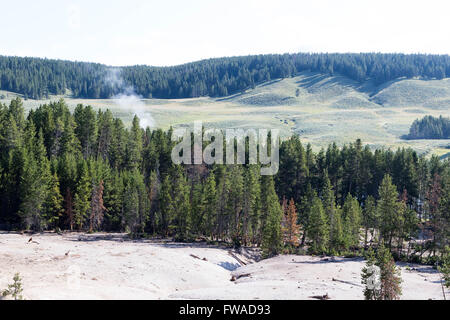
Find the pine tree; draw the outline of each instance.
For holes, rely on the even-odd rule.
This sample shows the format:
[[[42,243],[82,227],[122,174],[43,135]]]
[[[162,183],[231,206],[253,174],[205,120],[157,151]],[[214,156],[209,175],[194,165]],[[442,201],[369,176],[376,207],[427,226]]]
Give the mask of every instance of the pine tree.
[[[409,207],[408,202],[408,197],[406,189],[404,189],[402,194],[400,200],[399,206],[402,217],[402,222],[401,229],[399,233],[398,242],[398,256],[401,256],[403,249],[403,243],[406,239],[406,241],[410,241],[413,237],[417,236],[417,233],[419,221],[416,212]],[[409,249],[407,254],[409,256]]]
[[[365,300],[378,300],[380,296],[380,276],[379,272],[380,270],[378,266],[376,266],[376,262],[377,262],[375,253],[372,248],[368,248],[370,249],[366,253],[366,263],[362,270],[361,277],[362,281],[361,282],[364,286],[364,294]]]
[[[242,230],[244,199],[244,184],[243,167],[240,165],[233,165],[230,172],[231,176],[230,183],[231,185],[229,197],[230,205],[229,203],[231,217],[231,221],[232,233],[231,237],[235,247],[240,247],[242,242],[243,234]]]
[[[55,172],[50,178],[50,181],[48,187],[48,193],[44,205],[44,219],[48,227],[55,228],[59,225],[59,219],[63,216],[64,212],[63,204],[64,200],[60,192],[60,188],[58,176]]]
[[[441,217],[440,240],[440,244],[439,249],[440,247],[441,252],[447,250],[446,248],[450,245],[450,167],[447,165],[447,169],[443,175],[442,180],[442,194],[440,200],[440,212],[442,213]]]
[[[266,213],[265,215],[266,219],[264,226],[262,237],[262,251],[263,257],[268,258],[276,255],[280,252],[282,243],[282,236],[281,227],[282,215],[283,215],[278,198],[275,191],[273,177],[271,176],[264,176],[265,183],[262,185],[265,189],[263,201],[263,209]]]
[[[313,189],[312,190],[311,184],[308,183],[306,190],[305,196],[302,197],[300,205],[300,211],[299,209],[300,215],[299,220],[303,230],[301,242],[301,246],[305,245],[306,237],[309,227],[309,223],[311,214],[312,206],[314,199],[317,195]]]
[[[92,232],[97,229],[101,227],[101,226],[106,209],[104,205],[103,195],[104,191],[104,183],[102,179],[98,184],[92,184],[91,205],[91,213],[89,219],[89,231]]]
[[[299,242],[299,235],[300,229],[297,223],[298,218],[297,216],[296,207],[293,198],[291,198],[287,206],[285,198],[283,202],[285,209],[283,219],[283,239],[284,243],[290,246],[294,247],[298,246]]]
[[[394,260],[388,248],[387,248],[382,244],[378,249],[376,256],[371,247],[367,252],[366,257],[367,260],[366,265],[362,270],[361,279],[362,277],[362,284],[365,284],[364,295],[366,300],[398,300],[402,294],[401,285],[402,280],[400,274],[400,269],[396,267]]]
[[[349,247],[355,248],[359,246],[360,235],[361,217],[361,210],[357,199],[348,194],[345,200],[343,208],[343,214],[344,232],[346,241],[346,245]]]
[[[148,193],[149,203],[149,223],[152,233],[156,233],[158,229],[158,222],[159,224],[157,213],[159,206],[159,195],[161,187],[160,177],[158,175],[156,171],[151,171],[148,181],[149,189]]]
[[[427,205],[428,217],[430,221],[432,227],[433,237],[433,255],[439,247],[444,248],[446,240],[446,225],[448,223],[448,216],[446,224],[445,218],[445,211],[441,211],[443,201],[442,198],[443,194],[441,178],[439,174],[435,173],[431,185],[427,194]]]
[[[97,116],[98,122],[98,137],[97,154],[97,158],[101,158],[105,160],[109,158],[109,150],[111,143],[113,132],[113,116],[110,110],[108,108],[104,113],[100,109]]]
[[[79,171],[77,185],[75,194],[73,200],[73,221],[78,230],[82,230],[86,221],[87,217],[89,216],[89,212],[91,208],[90,198],[91,194],[91,182],[86,161],[81,160],[78,171]]]
[[[161,226],[162,231],[164,236],[168,236],[170,232],[170,226],[174,225],[172,224],[174,217],[174,204],[172,198],[172,188],[170,180],[167,174],[163,179],[161,186],[161,190],[159,200],[160,204]]]
[[[337,254],[347,248],[342,218],[342,209],[338,207],[335,211],[334,216],[334,223],[329,227],[333,229],[330,233],[329,246],[332,254]]]
[[[85,159],[91,156],[96,154],[95,149],[96,151],[97,143],[96,145],[98,131],[97,130],[97,126],[96,115],[94,111],[90,105],[85,107],[79,103],[75,109],[74,113],[74,117],[76,125],[75,130],[75,134],[80,142],[81,146],[82,153]]]
[[[260,177],[258,173],[259,167],[256,165],[249,165],[249,166],[244,175],[243,216],[243,226],[244,242],[246,245],[248,241],[256,243],[259,236],[261,221],[261,188]]]
[[[377,257],[377,265],[380,269],[380,293],[379,300],[398,300],[402,294],[401,285],[402,280],[400,274],[400,269],[396,267],[394,260],[388,248],[386,248],[382,245],[378,248]]]
[[[335,195],[331,185],[327,170],[324,170],[324,175],[323,179],[324,181],[322,191],[322,195],[324,208],[330,233],[329,236],[329,246],[331,251],[339,252],[341,250],[345,247],[342,220],[341,214],[336,207],[335,200]]]
[[[142,130],[139,123],[140,123],[139,118],[135,115],[133,119],[128,141],[127,146],[126,144],[127,167],[129,170],[136,169],[140,169],[142,164],[142,152],[143,148],[142,137],[143,137]]]
[[[67,224],[68,224],[71,231],[73,230],[75,226],[75,222],[73,208],[73,200],[71,191],[68,187],[65,194],[64,203],[64,209],[66,217]]]
[[[308,238],[311,240],[311,246],[310,248],[313,253],[324,253],[327,251],[327,247],[329,239],[329,231],[327,222],[327,218],[325,214],[322,202],[316,195],[314,195],[311,206],[311,209],[309,217],[307,233]]]
[[[175,237],[180,240],[184,241],[189,239],[191,236],[192,225],[191,214],[191,209],[189,199],[189,187],[186,178],[181,170],[182,169],[178,169],[174,176],[173,200],[174,206],[174,212],[176,221],[176,225],[172,226],[175,230]]]
[[[206,203],[203,183],[202,183],[201,179],[197,173],[196,178],[193,178],[191,182],[190,195],[191,210],[192,234],[199,235],[204,228],[205,220],[205,209]]]
[[[216,180],[214,172],[210,171],[205,183],[204,189],[205,199],[205,206],[204,211],[205,209],[204,230],[205,234],[209,234],[212,240],[214,233],[214,228],[217,222],[216,219],[217,199]]]
[[[368,238],[369,232],[370,230],[371,241],[372,243],[374,236],[374,232],[377,227],[377,224],[378,220],[375,199],[371,195],[366,199],[365,203],[364,208],[362,212],[362,226],[363,226],[365,230],[364,237],[364,247],[366,247],[368,242]]]
[[[148,218],[148,196],[143,177],[141,173],[136,169],[124,172],[124,183],[122,215],[123,224],[128,232],[134,237],[138,237],[144,233],[144,228]]]
[[[217,189],[217,210],[216,214],[217,216],[216,235],[216,239],[224,240],[225,236],[225,232],[228,226],[229,222],[229,214],[230,210],[229,206],[230,204],[229,199],[230,189],[231,189],[229,173],[225,165],[217,165],[215,171],[216,169]]]
[[[35,230],[40,230],[46,225],[43,216],[44,202],[47,196],[50,173],[49,162],[47,158],[43,140],[42,131],[39,132],[39,136],[35,138],[35,127],[32,121],[28,122],[25,134],[24,152],[23,154],[25,158],[23,172],[20,183],[21,197],[21,202],[19,212],[24,225],[27,229],[31,228]]]
[[[440,259],[440,265],[438,268],[439,271],[443,276],[444,283],[443,283],[445,287],[450,288],[450,247],[447,246],[444,251],[441,258]]]
[[[379,194],[380,198],[377,204],[377,210],[380,221],[380,240],[383,240],[386,245],[391,249],[393,239],[401,224],[401,218],[402,218],[399,204],[398,199],[398,193],[396,187],[392,184],[392,180],[389,175],[385,175],[381,184],[379,188]]]
[[[122,175],[116,170],[111,170],[110,175],[105,177],[104,186],[105,186],[104,193],[104,198],[105,212],[103,224],[107,230],[119,230],[121,227],[121,221],[123,209],[123,194],[124,190],[123,179]]]
[[[68,154],[77,155],[81,153],[81,146],[79,141],[75,134],[75,123],[72,116],[69,115],[65,118],[64,123],[64,127],[63,132],[61,137],[61,141],[60,154]]]

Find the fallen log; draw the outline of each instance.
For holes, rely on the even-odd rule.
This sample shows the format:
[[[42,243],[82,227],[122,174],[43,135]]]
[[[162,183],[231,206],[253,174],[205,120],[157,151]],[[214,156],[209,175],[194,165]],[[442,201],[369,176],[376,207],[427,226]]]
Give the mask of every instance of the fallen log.
[[[312,298],[320,300],[328,300],[331,298],[328,295],[328,293],[324,295],[320,295],[310,296],[310,298]]]
[[[242,265],[246,265],[246,263],[239,258],[230,250],[228,251],[229,255],[230,255],[235,259]]]

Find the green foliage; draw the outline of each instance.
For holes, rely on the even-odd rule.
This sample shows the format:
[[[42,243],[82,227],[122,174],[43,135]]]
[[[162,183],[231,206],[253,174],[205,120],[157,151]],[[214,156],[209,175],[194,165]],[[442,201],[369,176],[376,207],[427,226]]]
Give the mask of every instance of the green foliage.
[[[44,208],[44,203],[48,193],[48,186],[50,182],[50,173],[49,164],[43,142],[42,132],[40,130],[38,138],[35,135],[35,128],[33,122],[29,122],[26,128],[23,148],[20,154],[23,158],[23,171],[20,180],[19,186],[21,198],[19,209],[19,215],[26,229],[40,230],[45,226],[46,222],[42,219],[41,214]]]
[[[179,240],[187,240],[191,238],[191,234],[192,226],[190,197],[189,190],[189,186],[187,180],[185,176],[181,170],[177,170],[177,171],[173,176],[173,197],[172,195],[173,203],[173,208],[175,220],[175,224],[172,228],[175,230],[176,238]]]
[[[3,291],[2,294],[3,297],[10,295],[15,299],[13,300],[23,300],[22,292],[23,292],[22,280],[19,273],[16,273],[13,278],[13,283],[8,285],[8,288]]]
[[[346,247],[354,248],[359,246],[360,237],[361,217],[361,210],[357,199],[348,194],[345,200],[343,208],[344,239],[345,238]]]
[[[259,233],[261,221],[260,214],[261,216],[261,184],[260,177],[258,173],[259,169],[260,169],[258,165],[250,165],[244,174],[243,217],[243,226],[244,242],[250,241],[252,243],[256,242]]]
[[[164,235],[166,236],[169,234],[170,228],[173,224],[174,216],[174,206],[172,198],[172,187],[168,174],[163,178],[159,200],[160,204],[161,228]]]
[[[312,240],[311,247],[311,252],[316,253],[323,253],[327,252],[327,248],[329,237],[329,231],[328,227],[327,218],[325,214],[322,201],[315,195],[312,201],[308,224],[307,235]]]
[[[394,260],[388,248],[385,248],[383,245],[378,248],[377,257],[377,265],[380,269],[380,280],[381,284],[380,289],[379,296],[378,300],[396,300],[400,297],[402,292],[401,288],[401,284],[402,280],[400,274],[400,269],[396,267]]]
[[[145,186],[143,177],[137,169],[125,172],[123,178],[124,183],[122,207],[122,222],[126,229],[130,232],[132,236],[138,236],[144,233],[144,229],[148,218],[148,213],[149,201]]]
[[[55,174],[51,175],[48,186],[48,191],[47,196],[45,200],[43,213],[43,217],[46,222],[46,227],[54,227],[58,226],[59,220],[63,215],[64,212],[63,203],[64,200],[60,192],[60,186],[59,182],[58,177],[55,172]]]
[[[217,221],[216,211],[217,209],[217,202],[218,196],[217,198],[216,178],[214,172],[212,170],[206,180],[203,193],[204,195],[204,233],[208,235],[208,234],[212,237]]]
[[[450,288],[450,247],[446,247],[445,251],[442,256],[440,260],[440,265],[438,268],[439,271],[443,276],[444,283],[445,287]]]
[[[91,182],[91,178],[89,174],[87,165],[85,160],[81,160],[78,166],[78,175],[75,195],[73,200],[74,208],[74,225],[80,230],[82,230],[90,211],[90,201],[92,184]]]
[[[378,219],[376,207],[376,203],[374,197],[370,195],[368,197],[365,202],[364,208],[362,211],[362,226],[364,227],[365,231],[364,239],[364,243],[366,246],[368,239],[368,234],[370,230],[370,235],[373,241],[375,230],[378,226],[377,225]]]
[[[277,196],[275,191],[273,178],[270,176],[263,176],[263,186],[265,190],[263,194],[263,206],[266,215],[266,219],[263,231],[262,242],[262,251],[263,257],[271,257],[279,254],[282,246],[282,236],[281,227],[282,215],[283,213]]]
[[[400,231],[403,217],[402,218],[400,204],[398,200],[398,193],[396,187],[392,184],[392,180],[389,175],[385,175],[381,184],[379,188],[379,194],[380,198],[378,201],[377,206],[378,214],[380,218],[380,223],[379,227],[380,231],[380,235],[384,242],[384,243],[388,244],[389,248],[391,247],[392,240],[396,233]]]

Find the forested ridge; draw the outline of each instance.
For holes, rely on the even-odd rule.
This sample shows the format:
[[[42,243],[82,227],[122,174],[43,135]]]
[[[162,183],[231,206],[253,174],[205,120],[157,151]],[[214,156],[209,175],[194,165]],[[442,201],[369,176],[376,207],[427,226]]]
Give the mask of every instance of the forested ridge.
[[[408,139],[450,139],[450,118],[440,116],[439,118],[428,115],[419,120],[420,119],[416,119],[411,126],[409,134],[405,137]]]
[[[237,245],[261,245],[266,257],[283,251],[297,252],[306,248],[313,253],[333,253],[354,252],[365,246],[382,243],[405,259],[419,259],[427,251],[426,257],[438,255],[448,243],[450,215],[450,162],[433,157],[428,160],[411,149],[385,150],[372,151],[359,140],[339,148],[334,144],[316,153],[309,144],[305,147],[296,135],[280,144],[280,171],[274,176],[261,176],[258,165],[177,165],[171,162],[172,131],[142,129],[136,116],[130,128],[126,128],[120,119],[114,118],[109,110],[95,112],[91,106],[78,105],[72,114],[63,100],[43,105],[25,115],[21,99],[13,99],[9,105],[0,104],[0,224],[2,228],[44,230],[125,231],[134,236],[168,236],[180,240],[205,239],[209,241],[223,241]],[[417,241],[420,232],[428,241]]]
[[[23,94],[25,98],[40,99],[53,94],[65,94],[67,88],[75,98],[109,98],[122,92],[127,88],[132,88],[138,94],[145,98],[184,98],[204,96],[219,97],[235,93],[253,87],[257,84],[274,79],[291,77],[303,71],[310,71],[331,74],[339,73],[357,81],[373,80],[377,85],[402,77],[418,77],[440,79],[450,76],[450,56],[444,55],[363,53],[329,54],[297,53],[295,54],[272,54],[209,59],[171,67],[130,66],[117,68],[95,63],[76,62],[35,58],[0,56],[0,89]]]

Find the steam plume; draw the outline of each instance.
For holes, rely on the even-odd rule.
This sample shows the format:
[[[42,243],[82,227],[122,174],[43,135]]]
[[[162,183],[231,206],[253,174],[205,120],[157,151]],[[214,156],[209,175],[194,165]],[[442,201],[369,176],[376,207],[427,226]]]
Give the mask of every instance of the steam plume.
[[[121,68],[110,68],[105,78],[105,82],[120,92],[112,97],[114,103],[124,110],[132,110],[139,118],[141,127],[145,129],[147,127],[155,127],[155,122],[148,108],[142,101],[142,97],[136,93],[133,87],[125,83],[121,75]]]

